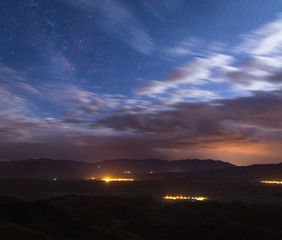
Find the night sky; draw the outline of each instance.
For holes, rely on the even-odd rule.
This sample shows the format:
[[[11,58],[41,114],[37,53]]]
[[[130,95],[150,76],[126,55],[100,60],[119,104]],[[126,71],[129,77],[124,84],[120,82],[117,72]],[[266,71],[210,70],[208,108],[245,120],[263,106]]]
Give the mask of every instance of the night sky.
[[[179,159],[193,158],[206,159],[218,159],[240,165],[282,162],[282,1],[272,0],[215,0],[211,1],[205,0],[0,0],[0,159],[5,160],[47,157],[70,159],[93,162],[106,159],[125,158],[141,159],[146,158]]]

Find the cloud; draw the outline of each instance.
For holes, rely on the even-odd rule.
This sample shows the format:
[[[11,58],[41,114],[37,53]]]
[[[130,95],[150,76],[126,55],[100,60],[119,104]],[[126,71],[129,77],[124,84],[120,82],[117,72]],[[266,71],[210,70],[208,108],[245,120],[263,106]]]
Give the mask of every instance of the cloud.
[[[1,156],[7,158],[15,158],[16,154],[11,154],[7,149],[18,147],[17,154],[22,153],[21,157],[26,156],[40,157],[43,155],[52,157],[75,158],[82,160],[99,160],[107,158],[124,157],[142,157],[182,157],[186,154],[193,154],[198,157],[204,156],[209,152],[211,158],[218,151],[228,152],[235,148],[240,151],[240,145],[244,150],[252,145],[252,152],[257,144],[277,144],[282,142],[281,108],[282,100],[282,91],[259,91],[250,96],[231,99],[214,99],[204,102],[194,102],[180,101],[159,103],[158,107],[151,104],[133,99],[126,103],[131,105],[124,105],[113,106],[112,110],[100,105],[107,111],[97,117],[84,118],[72,113],[56,118],[26,117],[30,114],[23,111],[7,112],[0,115],[0,128],[1,134],[5,140],[0,147]],[[94,100],[99,95],[84,90],[65,88],[66,93],[70,94],[65,106],[66,108],[68,101],[76,101],[78,108],[92,106]],[[126,102],[121,96],[103,95],[107,98]],[[27,149],[37,148],[28,156]],[[22,99],[18,99],[19,105],[24,106]],[[7,92],[7,99],[11,99],[12,95]],[[59,90],[56,94],[66,97]],[[13,105],[18,101],[12,99]],[[3,91],[0,96],[5,96]]]
[[[118,109],[122,106],[126,106],[124,96],[119,94],[108,94],[98,93],[96,89],[88,90],[79,88],[69,84],[63,84],[59,85],[56,85],[56,87],[46,86],[45,89],[46,94],[50,97],[50,101],[60,106],[64,109],[60,112],[65,116],[70,116],[89,115],[83,117],[92,117],[113,112]]]
[[[282,111],[281,107],[282,101],[282,91],[259,91],[255,92],[254,96],[244,97],[239,98],[235,99],[228,99],[220,100],[219,103],[223,103],[226,109],[229,113],[229,118],[237,122],[243,123],[248,125],[259,126],[266,128],[274,129],[278,129],[282,130],[282,125],[281,121]]]
[[[172,137],[175,136],[173,142],[177,143],[181,139],[189,145],[189,143],[196,143],[196,145],[200,145],[204,143],[207,145],[217,142],[219,145],[225,142],[262,142],[266,140],[271,141],[281,141],[282,139],[276,132],[282,132],[281,118],[282,114],[281,106],[282,102],[282,91],[276,91],[274,92],[256,92],[253,96],[230,99],[214,100],[209,102],[195,103],[181,102],[171,105],[171,110],[161,110],[157,112],[139,113],[125,113],[113,116],[96,121],[93,127],[104,127],[113,129],[116,131],[132,131],[142,135],[147,133],[156,134],[160,139],[164,139],[167,134]]]
[[[174,88],[178,88],[182,84],[199,85],[203,85],[213,81],[212,73],[216,70],[221,69],[230,64],[234,59],[230,56],[222,54],[214,54],[207,58],[196,58],[192,63],[190,62],[187,64],[177,68],[163,81],[154,81],[138,89],[137,88],[137,93],[141,95],[152,95],[165,93],[169,89]]]
[[[225,84],[224,92],[219,85],[219,90],[216,94],[218,97],[227,96],[226,90],[234,96],[252,95],[252,91],[260,91],[258,90],[271,91],[282,89],[282,47],[282,35],[280,27],[282,23],[282,18],[280,15],[277,19],[253,31],[249,34],[245,35],[244,40],[238,47],[235,47],[236,54],[230,52],[225,48],[220,48],[213,52],[206,50],[206,57],[201,53],[193,53],[193,54],[202,56],[189,61],[188,63],[175,67],[167,77],[162,80],[153,80],[137,89],[136,93],[142,96],[157,97],[163,99],[165,94],[169,101],[172,92],[176,92],[180,89],[186,89],[192,92],[196,85],[200,94],[200,90],[205,91],[205,85],[211,84]],[[177,43],[174,47],[162,49],[167,55],[167,57],[178,58],[190,53],[191,44],[199,44],[200,41],[186,39]],[[207,98],[208,94],[204,94],[202,100],[206,100],[213,99],[214,95]]]
[[[26,75],[1,63],[0,64],[0,86],[3,90],[4,88],[7,90],[9,89],[14,91],[17,90],[31,93],[32,94],[39,94],[40,92],[35,87],[28,83]]]
[[[27,99],[16,94],[12,92],[7,89],[0,86],[0,94],[1,98],[0,107],[1,111],[0,112],[0,126],[1,138],[0,140],[1,144],[8,142],[13,142],[32,141],[35,133],[30,130],[35,129],[42,127],[40,120],[36,116],[32,110],[31,105]]]
[[[270,91],[274,90],[278,90],[282,88],[281,69],[282,68],[281,57],[276,57],[254,56],[250,56],[248,60],[242,63],[236,67],[229,67],[225,68],[222,72],[222,78],[228,81],[233,84],[239,85],[239,87],[243,89],[252,91],[259,90],[266,90]]]
[[[202,90],[197,88],[191,88],[187,89],[183,88],[184,89],[178,89],[169,93],[168,94],[168,103],[172,103],[188,101],[205,101],[215,99],[220,99],[221,97],[217,94],[214,92],[206,90]]]
[[[187,38],[175,44],[175,46],[171,47],[166,47],[162,49],[162,52],[166,55],[162,58],[166,59],[183,57],[195,54],[198,54],[192,49],[194,49],[203,42],[199,39],[195,38]]]
[[[101,1],[74,0],[73,0],[58,0],[65,3],[82,9],[87,12],[95,14],[96,20],[98,18],[101,29],[113,35],[137,51],[143,54],[149,54],[153,51],[155,47],[152,39],[147,32],[144,26],[140,22],[131,9],[120,1],[107,0]]]
[[[24,98],[18,95],[12,93],[7,89],[5,87],[1,87],[0,85],[0,94],[1,98],[0,105],[1,110],[0,115],[4,116],[7,115],[13,115],[15,116],[23,114],[29,113],[29,109],[27,105],[27,100]]]
[[[272,22],[266,24],[252,32],[251,33],[244,36],[244,41],[237,49],[237,50],[245,52],[249,54],[256,55],[270,55],[281,54],[282,48],[282,31],[281,27],[282,21],[282,15],[280,14],[277,19]]]
[[[9,80],[18,81],[23,81],[25,79],[23,74],[20,72],[8,67],[9,66],[3,65],[5,64],[0,63],[0,78],[1,82],[4,81],[11,81]]]

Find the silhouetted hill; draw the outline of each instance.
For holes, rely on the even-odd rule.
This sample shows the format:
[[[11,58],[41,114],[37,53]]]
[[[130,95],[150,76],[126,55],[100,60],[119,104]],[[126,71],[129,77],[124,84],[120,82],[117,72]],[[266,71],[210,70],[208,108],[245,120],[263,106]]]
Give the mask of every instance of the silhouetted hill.
[[[101,162],[97,163],[97,169],[99,166],[99,171],[105,173],[110,172],[116,174],[118,174],[130,171],[133,174],[161,173],[168,172],[189,172],[203,170],[210,170],[214,169],[234,167],[235,165],[226,162],[211,160],[212,159],[206,160],[190,159],[184,160],[180,160],[168,161],[156,159],[137,160],[125,159],[119,159],[115,160],[108,160]]]
[[[80,178],[95,177],[116,176],[120,177],[124,176],[131,177],[143,175],[151,173],[178,172],[184,172],[199,171],[235,167],[232,164],[220,161],[208,160],[200,160],[196,159],[190,160],[168,161],[156,159],[138,160],[124,159],[112,160],[108,160],[96,163],[90,163],[68,160],[37,159],[36,159],[31,159],[27,160],[23,160],[4,162],[0,162],[0,178],[21,178],[42,179],[65,178]]]
[[[282,180],[282,163],[276,164],[261,164],[239,167],[226,162],[211,160],[203,160],[193,159],[168,161],[157,159],[136,160],[130,159],[107,160],[96,163],[89,163],[70,160],[56,160],[44,159],[35,159],[0,162],[0,178],[4,179],[11,178],[40,179],[66,178],[71,179],[94,177],[103,177],[107,176],[116,177],[138,177],[148,175],[166,177],[186,177],[216,180],[243,180],[280,179]]]
[[[91,164],[70,160],[57,160],[47,159],[41,158],[43,159],[33,159],[23,160],[4,162],[0,162],[0,178],[21,178],[42,179],[65,178],[80,178],[86,175],[90,166],[91,168]]]
[[[240,166],[229,168],[223,168],[225,169],[220,168],[211,170],[207,170],[201,171],[202,170],[186,173],[176,173],[164,174],[160,173],[158,177],[175,178],[188,178],[205,180],[222,181],[228,180],[231,181],[250,181],[271,180],[282,180],[282,162],[277,164],[258,164],[247,166]]]

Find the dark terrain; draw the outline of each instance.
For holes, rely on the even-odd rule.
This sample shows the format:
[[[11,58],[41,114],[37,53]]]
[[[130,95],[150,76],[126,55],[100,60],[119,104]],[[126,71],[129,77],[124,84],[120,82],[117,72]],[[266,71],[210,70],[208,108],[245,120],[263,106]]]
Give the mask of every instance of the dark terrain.
[[[247,240],[254,239],[281,239],[282,205],[268,205],[252,204],[241,202],[220,203],[214,202],[166,202],[149,197],[111,196],[77,196],[73,195],[50,200],[39,200],[30,202],[4,197],[0,198],[0,233],[1,239],[24,240],[47,240],[56,239],[60,240],[74,239],[78,240],[103,239],[207,239],[243,239]]]
[[[237,239],[282,239],[282,185],[262,184],[259,180],[282,180],[282,164],[256,165],[244,167],[239,167],[218,161],[208,160],[204,161],[196,160],[172,161],[167,163],[161,160],[153,160],[133,161],[130,166],[125,164],[128,160],[114,160],[102,162],[97,165],[72,161],[57,161],[45,159],[1,163],[0,196],[0,239],[7,240],[49,240],[53,240],[124,239],[210,239],[216,240]],[[116,168],[114,175],[120,177],[125,169],[132,171],[125,176],[136,177],[137,181],[129,182],[113,182],[91,181],[80,177],[88,171],[104,169],[105,172]],[[209,198],[202,202],[193,201],[161,200],[166,195],[203,196]],[[17,175],[24,169],[24,175]],[[50,173],[44,175],[44,169]]]

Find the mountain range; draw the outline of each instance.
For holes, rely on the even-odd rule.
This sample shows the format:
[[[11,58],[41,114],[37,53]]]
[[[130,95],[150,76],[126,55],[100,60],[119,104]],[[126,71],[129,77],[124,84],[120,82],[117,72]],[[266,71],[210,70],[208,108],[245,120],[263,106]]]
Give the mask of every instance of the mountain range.
[[[43,158],[41,159],[34,159],[11,161],[0,162],[0,179],[7,178],[43,179],[65,178],[72,179],[76,178],[109,177],[134,177],[142,175],[172,172],[176,173],[179,172],[188,172],[210,170],[235,167],[236,166],[226,162],[210,160],[186,159],[188,160],[169,161],[156,159],[136,160],[128,159],[106,160],[101,162],[91,163],[82,162],[70,160],[55,160]]]
[[[247,166],[237,166],[227,162],[211,160],[211,159],[206,160],[192,159],[166,161],[168,160],[152,159],[140,160],[128,159],[106,160],[101,162],[91,163],[69,160],[57,160],[43,158],[39,159],[34,159],[11,161],[0,162],[0,179],[11,179],[15,178],[30,179],[80,179],[89,178],[118,177],[129,178],[144,177],[150,179],[156,177],[158,178],[163,177],[181,177],[223,180],[234,180],[239,179],[243,180],[256,179],[282,179],[282,163],[276,164],[259,164]]]

